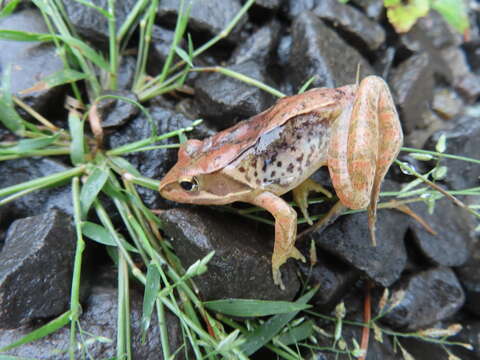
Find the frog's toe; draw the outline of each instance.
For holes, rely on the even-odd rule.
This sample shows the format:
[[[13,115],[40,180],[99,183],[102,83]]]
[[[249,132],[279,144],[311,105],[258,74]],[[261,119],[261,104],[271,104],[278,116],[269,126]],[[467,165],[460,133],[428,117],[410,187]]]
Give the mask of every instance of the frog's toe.
[[[291,257],[297,260],[299,260],[303,262],[306,262],[306,260],[302,253],[297,249],[298,248],[293,247],[289,257]]]
[[[333,197],[331,193],[321,185],[310,179],[307,179],[300,185],[293,189],[293,197],[295,202],[299,207],[304,217],[309,225],[313,225],[313,220],[309,217],[308,208],[308,196],[311,191],[322,193],[329,198]]]

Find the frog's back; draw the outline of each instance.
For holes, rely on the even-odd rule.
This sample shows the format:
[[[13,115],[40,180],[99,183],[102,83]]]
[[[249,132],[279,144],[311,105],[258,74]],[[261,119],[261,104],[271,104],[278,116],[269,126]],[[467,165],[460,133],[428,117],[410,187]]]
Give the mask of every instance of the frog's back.
[[[354,85],[348,85],[337,89],[317,88],[302,94],[282,98],[273,106],[265,111],[249,119],[240,122],[234,126],[218,133],[210,138],[204,140],[202,146],[192,155],[192,162],[189,167],[192,173],[212,173],[226,166],[260,141],[261,137],[267,136],[273,130],[280,127],[291,120],[301,115],[309,114],[313,117],[321,115],[325,109],[329,112],[333,108],[341,108],[341,102],[346,101],[354,95]]]

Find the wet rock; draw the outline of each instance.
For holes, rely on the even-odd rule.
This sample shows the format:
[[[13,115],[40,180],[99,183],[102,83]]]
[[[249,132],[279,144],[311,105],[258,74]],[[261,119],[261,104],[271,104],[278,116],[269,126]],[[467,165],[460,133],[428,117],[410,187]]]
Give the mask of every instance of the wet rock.
[[[136,66],[136,58],[132,56],[122,56],[120,62],[120,67],[119,67],[117,83],[118,89],[130,89],[133,83],[135,70]]]
[[[407,330],[414,330],[427,327],[456,313],[462,306],[465,300],[465,294],[457,278],[451,268],[439,267],[406,276],[391,289],[393,299],[396,293],[404,291],[405,295],[398,305],[382,317],[382,321],[396,328],[403,328]]]
[[[379,24],[371,20],[361,12],[353,7],[343,4],[336,0],[324,0],[319,2],[317,6],[312,10],[316,15],[334,27],[338,28],[359,39],[371,50],[374,50],[384,43],[386,37],[385,32]]]
[[[480,321],[477,319],[462,319],[461,323],[463,328],[461,332],[450,340],[468,344],[470,344],[473,348],[473,350],[467,350],[466,348],[457,346],[451,349],[454,354],[458,356],[463,360],[475,360],[480,358]]]
[[[401,35],[400,39],[403,45],[413,52],[426,51],[431,53],[432,56],[435,52],[434,49],[440,49],[452,46],[459,46],[462,42],[462,36],[452,29],[438,12],[431,11],[424,17],[420,18],[412,28],[406,33]]]
[[[442,55],[448,65],[453,77],[452,85],[464,96],[469,100],[474,101],[480,94],[480,76],[473,73],[471,71],[466,60],[465,53],[460,48],[451,46],[442,50]]]
[[[29,89],[46,77],[58,71],[63,70],[63,63],[57,54],[56,49],[53,43],[27,42],[0,40],[0,47],[2,50],[0,54],[0,70],[2,73],[8,69],[11,69],[11,75],[10,90],[23,101],[36,110],[42,112],[48,109],[52,102],[55,102],[55,107],[62,103],[62,94],[64,91],[64,87],[56,87],[48,89],[36,91],[31,91],[22,94],[21,91]],[[0,20],[0,29],[7,30],[24,31],[38,33],[48,33],[48,30],[39,11],[32,9],[27,9],[11,15]]]
[[[237,14],[240,10],[241,6],[238,0],[227,1],[219,0],[200,0],[195,2],[193,0],[189,18],[189,26],[193,31],[206,33],[210,36],[216,35],[224,29]],[[180,0],[167,0],[159,2],[158,13],[161,21],[170,25],[174,25],[177,17]],[[246,16],[242,18],[232,32],[230,36],[236,38],[242,27],[247,21]],[[185,7],[191,2],[185,0]]]
[[[139,113],[140,109],[132,103],[120,99],[109,97],[100,101],[97,106],[97,109],[102,120],[101,125],[104,128],[117,127],[125,124]],[[133,92],[125,91],[112,91],[101,94],[104,95],[108,95],[124,97],[138,102],[138,100]]]
[[[470,249],[470,256],[466,264],[456,269],[458,277],[466,292],[466,308],[470,311],[480,317],[480,240],[477,238],[475,242]]]
[[[312,299],[309,303],[313,305],[318,309],[322,311],[331,310],[334,306],[338,304],[343,295],[350,290],[352,285],[359,279],[360,275],[358,271],[336,259],[320,251],[317,251],[318,262],[312,266],[309,261],[306,263],[299,263],[299,268],[304,278],[313,286],[319,286],[318,290]]]
[[[374,20],[379,21],[384,12],[384,5],[382,0],[353,0],[352,3],[356,5],[362,9],[366,14],[368,17]]]
[[[52,209],[59,209],[71,216],[73,216],[72,200],[70,184],[59,186],[36,191],[16,199],[11,202],[13,217],[24,217],[31,216],[46,212]],[[41,177],[68,170],[70,168],[56,161],[46,158],[25,158],[0,162],[0,188],[16,185],[26,181],[33,180]]]
[[[178,149],[154,149],[154,150],[135,152],[124,156],[142,175],[151,178],[160,180],[166,173],[176,163]],[[142,140],[148,138],[152,135],[151,130],[151,125],[144,115],[141,114],[108,136],[106,143],[112,149],[136,141]],[[166,108],[158,106],[151,106],[149,110],[157,130],[158,135],[164,134],[168,132],[191,126],[192,121],[180,113],[176,113]],[[158,208],[165,207],[166,200],[162,199],[158,192],[138,186],[137,189],[146,206],[150,208]],[[209,134],[205,126],[196,126],[196,131],[188,133],[188,136],[195,138],[202,138]],[[173,137],[158,144],[165,144],[178,143],[178,137]]]
[[[62,0],[66,14],[70,22],[81,37],[99,46],[104,47],[108,46],[109,33],[108,26],[108,19],[95,9],[84,5],[74,0]],[[115,3],[115,8],[116,30],[120,28],[135,5],[137,0],[125,0]],[[104,9],[108,9],[108,0],[93,0],[92,3]]]
[[[435,88],[434,93],[432,108],[436,113],[444,119],[448,120],[452,118],[461,113],[464,107],[464,103],[457,93],[452,90],[448,88],[443,87]]]
[[[437,234],[435,235],[430,234],[420,223],[412,219],[410,227],[413,239],[422,254],[432,263],[436,265],[451,266],[459,266],[464,264],[468,260],[470,246],[474,238],[473,234],[474,224],[471,217],[466,211],[462,211],[457,207],[448,199],[437,200],[435,207],[435,211],[433,215],[429,215],[426,205],[422,203],[409,205],[413,211],[427,222]]]
[[[293,23],[292,34],[292,44],[290,56],[290,63],[291,77],[293,85],[298,88],[313,76],[317,79],[313,82],[312,87],[337,87],[355,82],[357,65],[360,64],[362,71],[362,76],[373,74],[371,67],[357,51],[346,44],[334,31],[329,28],[314,14],[310,12],[305,12],[298,16]]]
[[[157,25],[153,25],[152,33],[151,48],[149,53],[148,66],[148,70],[150,74],[155,75],[161,73],[164,63],[168,55],[171,46],[173,41],[175,32],[171,30],[163,28]],[[182,40],[179,45],[180,47],[184,48],[184,41]]]
[[[93,341],[93,338],[88,337],[88,341],[82,349],[77,351],[76,358],[90,357],[94,359],[105,359],[114,358],[116,354],[116,334],[118,293],[116,289],[110,286],[96,286],[92,288],[92,293],[83,307],[83,312],[80,318],[82,329],[85,333],[103,337],[112,341]],[[141,342],[142,295],[132,289],[130,293],[130,312],[131,330],[132,358],[146,360],[163,360],[158,321],[154,312],[145,342]],[[58,331],[39,340],[24,345],[9,351],[5,354],[23,357],[53,360],[63,360],[69,358],[68,351],[70,332],[70,327],[66,326]],[[166,316],[166,324],[171,353],[173,354],[184,342],[180,325],[177,318],[167,311]],[[0,348],[19,339],[35,328],[23,327],[15,330],[0,331]],[[176,358],[183,359],[183,350],[180,350]],[[88,349],[88,356],[85,354]]]
[[[376,230],[377,246],[372,245],[367,223],[367,213],[360,213],[342,216],[321,233],[315,232],[310,235],[316,242],[317,246],[327,252],[332,253],[364,274],[377,283],[387,287],[398,279],[405,266],[407,258],[403,239],[407,229],[406,215],[390,210],[379,210],[377,219]]]
[[[280,23],[274,21],[262,27],[253,34],[247,38],[245,42],[241,43],[235,50],[229,62],[233,64],[238,64],[253,60],[260,64],[266,64],[269,62],[270,58],[276,47],[278,42],[280,31]]]
[[[467,43],[463,45],[465,52],[468,64],[469,64],[471,69],[478,75],[480,75],[480,39],[478,39],[478,40]]]
[[[438,131],[426,142],[425,148],[431,150],[435,150],[435,145],[442,134],[445,133],[446,137],[446,143],[447,147],[445,153],[469,157],[476,159],[480,159],[480,148],[478,145],[478,139],[480,135],[480,123],[478,118],[465,116],[452,120],[458,124],[448,132]],[[442,165],[447,166],[448,170],[448,174],[443,181],[449,185],[453,189],[462,189],[479,186],[480,168],[477,164],[446,158],[442,160]]]
[[[273,96],[256,87],[219,73],[204,73],[195,81],[195,91],[198,102],[201,115],[215,123],[219,128],[223,129],[233,125],[239,120],[255,115],[266,109],[273,104],[275,100]],[[241,73],[260,81],[269,84],[271,82],[266,75],[263,68],[254,61],[249,61],[244,63],[228,67],[228,69]]]
[[[277,48],[277,60],[279,65],[282,66],[287,66],[289,62],[290,55],[292,42],[292,38],[290,34],[287,34],[280,39]]]
[[[256,0],[254,5],[267,10],[274,11],[278,10],[282,2],[282,0]],[[242,1],[243,4],[246,1]]]
[[[251,227],[231,216],[227,217],[216,212],[210,212],[205,209],[175,209],[166,211],[160,215],[167,235],[172,238],[172,244],[184,267],[187,268],[197,260],[201,259],[214,250],[216,254],[209,263],[207,272],[195,279],[203,300],[209,300],[227,298],[246,298],[280,300],[292,300],[299,288],[299,283],[294,271],[292,260],[282,266],[282,279],[286,287],[283,291],[273,283],[271,269],[271,257],[273,246],[269,239],[262,236]]]
[[[295,18],[302,13],[306,11],[310,11],[314,9],[321,1],[322,0],[289,0],[288,3],[288,14],[287,14],[291,19]]]
[[[16,328],[35,319],[57,316],[68,308],[75,243],[74,233],[68,216],[61,212],[55,210],[42,215],[17,220],[9,228],[3,249],[0,255],[0,329]]]
[[[426,53],[421,53],[411,57],[400,65],[395,71],[389,81],[397,107],[400,113],[404,131],[408,134],[417,129],[426,127],[426,120],[424,115],[427,111],[433,99],[433,90],[434,82],[432,69],[430,63],[430,56]]]

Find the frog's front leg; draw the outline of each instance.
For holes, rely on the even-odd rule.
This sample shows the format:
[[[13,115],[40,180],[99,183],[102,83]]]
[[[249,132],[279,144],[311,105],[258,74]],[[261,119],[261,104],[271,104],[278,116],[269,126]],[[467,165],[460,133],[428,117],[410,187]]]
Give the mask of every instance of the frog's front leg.
[[[285,289],[284,285],[281,279],[281,274],[279,268],[291,257],[305,262],[304,256],[295,248],[294,244],[296,239],[297,225],[297,215],[294,209],[278,196],[269,192],[262,192],[251,199],[250,203],[263,208],[272,214],[275,219],[275,238],[274,249],[272,259],[272,272],[274,283],[279,286],[282,290]]]
[[[311,179],[307,179],[302,183],[292,190],[294,200],[300,209],[306,220],[309,225],[313,225],[313,222],[310,217],[308,211],[308,196],[310,192],[316,192],[323,193],[326,197],[331,198],[332,194],[326,189],[321,185],[317,183]]]
[[[375,244],[375,231],[376,211],[381,183],[388,169],[400,150],[403,138],[400,122],[388,86],[383,79],[375,76],[369,76],[362,80],[356,92],[354,102],[348,105],[332,126],[331,137],[329,145],[328,165],[333,185],[340,200],[344,205],[352,209],[361,209],[368,206],[368,219],[373,243]]]

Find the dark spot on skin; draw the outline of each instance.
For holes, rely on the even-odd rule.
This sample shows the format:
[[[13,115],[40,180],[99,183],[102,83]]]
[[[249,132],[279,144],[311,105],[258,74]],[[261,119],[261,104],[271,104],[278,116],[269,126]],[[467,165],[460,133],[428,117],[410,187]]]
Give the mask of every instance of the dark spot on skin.
[[[304,157],[304,153],[303,153],[298,157],[297,156],[296,161],[300,163],[302,162]]]
[[[257,177],[256,182],[256,184],[259,185],[261,184],[260,178],[259,180]]]
[[[240,168],[239,166],[239,170],[242,174],[243,173],[247,170],[242,166]]]
[[[285,176],[285,172],[282,172],[281,175],[283,178]]]
[[[287,170],[286,168],[287,172],[292,173],[294,169],[294,167],[293,163],[290,163],[287,168]]]
[[[269,180],[267,178],[263,178],[263,182],[265,183]]]
[[[254,173],[254,177],[257,177],[258,176],[258,172],[256,170]]]
[[[262,166],[262,171],[265,172],[267,168],[268,163],[267,160],[264,160],[263,167]]]
[[[278,161],[276,165],[278,166],[276,167],[281,167],[282,166],[282,162],[280,161]]]
[[[275,170],[274,172],[273,170],[270,175],[272,177],[274,177],[276,174]]]
[[[300,135],[302,134],[297,134],[296,136],[297,140],[300,140],[302,136]]]

